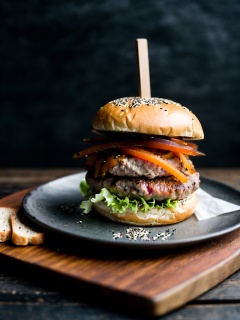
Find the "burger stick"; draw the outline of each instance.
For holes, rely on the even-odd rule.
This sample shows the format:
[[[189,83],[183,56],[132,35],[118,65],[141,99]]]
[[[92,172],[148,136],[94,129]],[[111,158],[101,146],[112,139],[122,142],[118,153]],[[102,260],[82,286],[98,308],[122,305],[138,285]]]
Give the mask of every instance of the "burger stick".
[[[148,44],[146,39],[136,39],[136,43],[137,63],[138,68],[139,84],[139,89],[140,97],[143,98],[150,98],[151,96],[150,78],[149,65],[148,48]]]

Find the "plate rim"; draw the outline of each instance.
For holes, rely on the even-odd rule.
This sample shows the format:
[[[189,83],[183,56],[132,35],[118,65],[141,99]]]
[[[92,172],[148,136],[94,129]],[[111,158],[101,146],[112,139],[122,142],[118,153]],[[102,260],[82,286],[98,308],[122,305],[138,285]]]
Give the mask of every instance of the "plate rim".
[[[64,235],[69,238],[76,239],[81,241],[85,241],[96,244],[118,247],[126,248],[143,249],[154,249],[173,248],[197,244],[211,239],[214,239],[220,236],[223,236],[239,228],[240,226],[240,222],[237,224],[219,231],[214,232],[207,235],[203,235],[197,236],[191,238],[158,242],[139,242],[131,241],[127,242],[123,240],[119,239],[115,240],[98,239],[84,236],[80,234],[79,235],[73,234],[67,230],[62,230],[49,225],[39,220],[28,212],[30,211],[26,210],[27,204],[32,195],[39,191],[42,188],[49,185],[49,184],[56,183],[61,180],[68,179],[79,176],[79,184],[81,177],[86,175],[86,171],[82,171],[80,172],[60,177],[47,182],[38,186],[25,195],[22,201],[23,210],[27,217],[37,224],[45,229],[58,234]],[[232,187],[224,183],[212,179],[201,177],[202,182],[207,183],[215,184],[219,187],[227,188],[229,192],[234,192],[240,195],[240,192]],[[112,221],[112,223],[119,225],[123,228],[124,224],[120,224]],[[170,228],[177,224],[173,224],[171,225],[166,225],[167,228]],[[231,213],[240,213],[240,209]],[[215,219],[221,216],[220,214],[219,216],[207,219]],[[124,225],[135,228],[139,228],[136,226]],[[150,225],[143,228],[152,228]],[[196,220],[196,222],[202,222],[197,220]],[[185,223],[183,221],[178,223]]]

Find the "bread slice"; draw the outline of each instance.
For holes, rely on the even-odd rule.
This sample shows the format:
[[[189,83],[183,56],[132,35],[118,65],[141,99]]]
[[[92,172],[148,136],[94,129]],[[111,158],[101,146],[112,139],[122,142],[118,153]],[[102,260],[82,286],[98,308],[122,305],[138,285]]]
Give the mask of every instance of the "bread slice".
[[[11,238],[12,231],[10,217],[11,219],[11,216],[16,210],[12,208],[4,207],[0,207],[0,242],[4,242],[10,240]]]
[[[39,245],[43,243],[44,241],[45,236],[43,231],[40,227],[33,223],[30,219],[26,217],[22,209],[21,208],[19,209],[14,211],[11,215],[12,238],[12,242],[16,245],[21,246],[25,246],[29,244],[35,245]]]

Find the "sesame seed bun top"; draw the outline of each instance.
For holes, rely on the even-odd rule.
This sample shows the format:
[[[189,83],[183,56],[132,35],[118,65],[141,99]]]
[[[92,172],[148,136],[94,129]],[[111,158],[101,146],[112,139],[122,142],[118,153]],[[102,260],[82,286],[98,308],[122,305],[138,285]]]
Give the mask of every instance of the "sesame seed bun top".
[[[99,109],[93,118],[93,128],[97,130],[114,132],[135,133],[147,134],[174,137],[182,137],[188,139],[192,139],[199,140],[204,138],[202,127],[197,117],[188,109],[180,104],[170,100],[161,98],[151,98],[127,97],[111,101]]]

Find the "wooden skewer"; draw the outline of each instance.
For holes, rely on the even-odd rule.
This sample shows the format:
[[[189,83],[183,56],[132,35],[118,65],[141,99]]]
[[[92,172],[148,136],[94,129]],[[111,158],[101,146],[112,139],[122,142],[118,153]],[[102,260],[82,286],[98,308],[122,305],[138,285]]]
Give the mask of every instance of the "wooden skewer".
[[[149,66],[148,49],[148,44],[146,39],[136,39],[137,62],[139,79],[139,87],[140,97],[143,98],[149,98],[151,97],[150,78]]]

